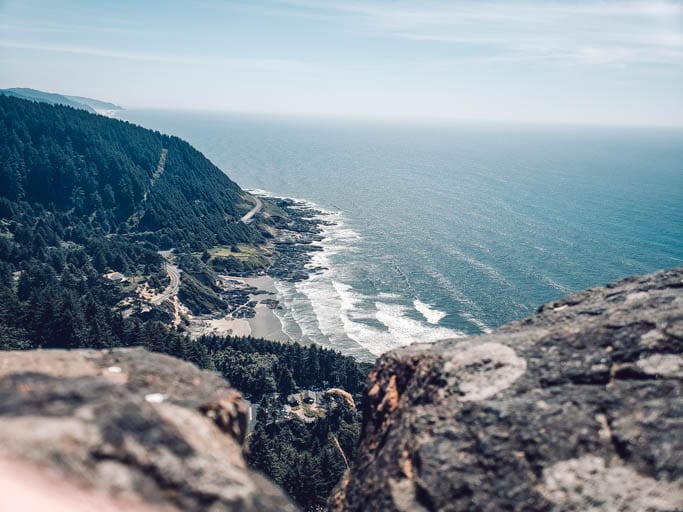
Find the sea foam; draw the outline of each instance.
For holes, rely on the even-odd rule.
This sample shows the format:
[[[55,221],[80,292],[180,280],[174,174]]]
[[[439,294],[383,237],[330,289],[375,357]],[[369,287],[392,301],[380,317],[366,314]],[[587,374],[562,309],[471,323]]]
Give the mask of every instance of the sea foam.
[[[439,321],[448,314],[415,299],[410,307],[410,299],[396,292],[378,291],[372,295],[360,292],[351,285],[355,270],[352,265],[340,260],[359,250],[357,244],[361,237],[346,221],[341,213],[322,209],[309,201],[300,201],[308,206],[319,211],[323,238],[318,244],[322,250],[315,252],[309,265],[313,268],[325,268],[322,272],[313,274],[306,280],[292,284],[275,280],[279,299],[284,309],[277,313],[281,320],[285,333],[294,339],[300,339],[306,342],[314,342],[360,359],[370,359],[388,350],[416,342],[428,342],[443,338],[462,336],[461,332],[438,326]],[[261,195],[270,195],[264,191],[252,191]],[[425,321],[420,320],[414,312],[419,313]]]
[[[416,310],[421,313],[428,323],[436,325],[443,318],[448,315],[445,312],[434,309],[428,305],[424,303],[418,299],[414,299],[413,303]]]

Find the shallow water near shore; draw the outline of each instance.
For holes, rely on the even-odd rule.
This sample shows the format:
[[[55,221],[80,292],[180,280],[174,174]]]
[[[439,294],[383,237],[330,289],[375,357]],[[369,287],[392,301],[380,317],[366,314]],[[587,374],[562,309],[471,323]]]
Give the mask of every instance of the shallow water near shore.
[[[144,126],[172,133],[187,139],[243,187],[266,190],[278,195],[304,198],[327,211],[323,249],[311,263],[329,269],[297,284],[275,281],[284,310],[278,312],[285,331],[291,338],[317,342],[363,359],[408,343],[484,332],[533,312],[541,304],[581,289],[683,263],[683,130],[464,123],[449,125],[400,125],[184,112],[128,111],[123,116]]]

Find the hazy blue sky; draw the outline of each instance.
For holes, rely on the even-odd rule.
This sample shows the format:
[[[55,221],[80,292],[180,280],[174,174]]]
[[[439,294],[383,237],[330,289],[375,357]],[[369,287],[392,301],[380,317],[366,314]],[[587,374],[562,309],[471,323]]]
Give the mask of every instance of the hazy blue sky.
[[[633,124],[683,124],[683,1],[548,1],[464,1],[242,0],[115,0],[0,0],[0,87],[23,86],[113,101],[132,108],[136,106],[403,117],[439,117]]]

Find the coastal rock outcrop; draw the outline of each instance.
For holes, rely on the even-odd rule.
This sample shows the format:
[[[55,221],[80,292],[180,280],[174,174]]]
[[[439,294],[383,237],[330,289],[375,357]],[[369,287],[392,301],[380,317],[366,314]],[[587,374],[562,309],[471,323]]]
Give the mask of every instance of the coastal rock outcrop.
[[[296,510],[295,505],[277,487],[246,467],[241,446],[247,430],[248,404],[217,375],[171,357],[138,349],[4,352],[0,357],[0,510],[33,510],[42,504],[49,504],[49,510],[166,510],[205,511]]]
[[[579,293],[541,307],[537,314],[484,335],[415,345],[384,354],[371,372],[365,397],[362,441],[354,464],[331,500],[333,511],[551,511],[683,511],[683,267],[629,279]]]

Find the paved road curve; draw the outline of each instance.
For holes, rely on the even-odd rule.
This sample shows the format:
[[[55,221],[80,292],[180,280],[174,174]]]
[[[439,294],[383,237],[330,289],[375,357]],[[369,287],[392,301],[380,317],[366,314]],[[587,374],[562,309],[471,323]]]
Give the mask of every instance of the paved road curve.
[[[159,305],[170,298],[174,296],[178,293],[180,281],[180,271],[178,267],[172,263],[172,251],[160,251],[160,254],[164,257],[165,261],[164,265],[167,273],[170,279],[170,283],[165,290],[151,299],[150,302],[155,305]]]
[[[240,221],[248,225],[253,219],[254,215],[258,213],[261,209],[263,205],[261,200],[258,197],[252,196],[256,200],[256,205],[247,213],[242,217],[241,217]]]

